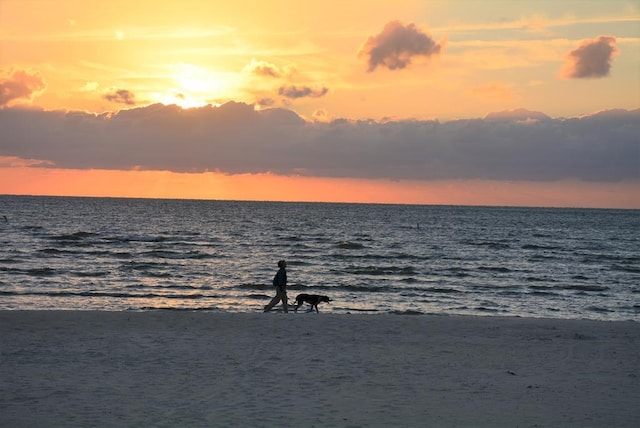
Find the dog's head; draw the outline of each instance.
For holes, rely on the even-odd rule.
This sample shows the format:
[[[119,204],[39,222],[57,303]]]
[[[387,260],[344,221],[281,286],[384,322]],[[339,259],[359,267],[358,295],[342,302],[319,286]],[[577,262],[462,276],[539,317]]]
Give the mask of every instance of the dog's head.
[[[331,302],[331,299],[327,296],[319,296],[319,300],[322,302],[327,302],[327,303]]]

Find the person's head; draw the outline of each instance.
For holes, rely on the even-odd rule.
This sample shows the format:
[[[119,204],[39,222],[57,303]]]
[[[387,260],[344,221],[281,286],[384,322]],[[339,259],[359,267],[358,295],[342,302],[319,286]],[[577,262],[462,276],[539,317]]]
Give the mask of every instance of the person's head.
[[[278,262],[278,267],[282,268],[286,268],[287,265],[285,260],[281,260],[279,261]]]

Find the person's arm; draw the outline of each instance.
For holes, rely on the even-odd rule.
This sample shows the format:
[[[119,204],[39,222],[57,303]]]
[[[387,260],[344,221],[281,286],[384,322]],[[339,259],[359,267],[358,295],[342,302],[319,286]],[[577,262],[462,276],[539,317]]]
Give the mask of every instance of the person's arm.
[[[286,271],[282,270],[278,272],[277,279],[277,287],[283,291],[287,290],[286,289],[287,282]]]

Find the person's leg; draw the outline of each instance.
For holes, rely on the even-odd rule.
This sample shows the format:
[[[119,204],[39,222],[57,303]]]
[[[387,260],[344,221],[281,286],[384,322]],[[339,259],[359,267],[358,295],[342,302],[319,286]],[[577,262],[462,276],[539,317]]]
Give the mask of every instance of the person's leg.
[[[281,299],[281,297],[279,289],[278,289],[276,294],[271,300],[265,307],[264,310],[264,312],[269,312]]]
[[[283,304],[283,308],[285,313],[288,313],[288,299],[286,291],[284,292],[282,292],[282,296],[281,297]]]

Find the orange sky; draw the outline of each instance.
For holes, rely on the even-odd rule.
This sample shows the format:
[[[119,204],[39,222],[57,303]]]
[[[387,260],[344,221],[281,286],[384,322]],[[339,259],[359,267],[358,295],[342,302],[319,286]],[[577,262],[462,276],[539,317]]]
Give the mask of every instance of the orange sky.
[[[204,2],[0,0],[0,194],[28,194],[445,204],[611,207],[640,208],[640,168],[639,113],[592,115],[604,111],[634,111],[640,107],[640,9],[635,1],[566,1],[562,2],[502,1],[327,1],[323,3],[279,1]],[[242,122],[248,113],[220,107],[231,101],[264,113]],[[201,112],[191,114],[145,108],[158,103]],[[145,125],[162,123],[160,135],[176,137],[161,143]],[[561,150],[548,143],[537,145],[533,139],[560,138]],[[298,128],[292,116],[275,115],[288,110],[309,124]],[[506,113],[494,116],[489,113],[510,111],[513,125],[504,124]],[[572,118],[582,118],[577,132]],[[90,139],[99,135],[99,148]]]
[[[530,201],[536,201],[536,206],[564,207],[621,208],[640,208],[637,183],[626,183],[613,187],[606,184],[569,181],[550,183],[490,181],[486,180],[456,180],[423,182],[415,181],[396,182],[384,180],[373,181],[369,180],[289,177],[266,174],[256,175],[246,174],[231,176],[213,173],[195,174],[178,174],[165,171],[140,171],[70,170],[17,168],[13,169],[0,168],[0,179],[7,194],[126,197],[184,199],[317,201],[369,203],[463,205],[532,206]]]

